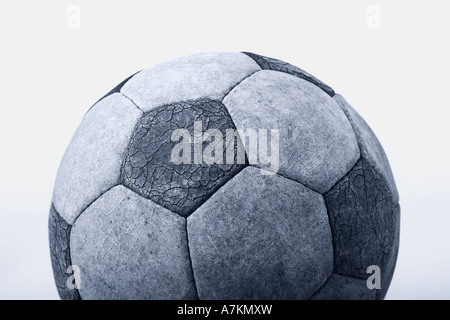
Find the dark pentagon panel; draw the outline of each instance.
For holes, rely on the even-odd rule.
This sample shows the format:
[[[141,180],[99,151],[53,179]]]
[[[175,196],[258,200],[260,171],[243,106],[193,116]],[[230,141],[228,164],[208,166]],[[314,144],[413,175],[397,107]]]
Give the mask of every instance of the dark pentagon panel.
[[[367,268],[372,265],[378,266],[381,270],[381,276],[390,277],[392,272],[391,261],[397,253],[398,227],[398,219],[395,205],[394,205],[388,188],[383,178],[365,159],[361,158],[350,172],[335,185],[331,190],[324,194],[325,203],[327,207],[333,239],[334,257],[334,272],[343,275],[364,279],[368,278]]]
[[[214,193],[220,187],[245,167],[246,159],[240,163],[226,163],[226,143],[221,139],[226,137],[226,129],[236,129],[232,120],[223,104],[217,101],[196,101],[178,103],[159,107],[147,112],[139,122],[132,137],[121,172],[124,185],[143,196],[180,215],[186,217]],[[222,164],[217,162],[208,165],[202,158],[203,152],[212,141],[204,136],[194,141],[194,124],[200,125],[198,131],[205,132],[210,129],[221,133],[213,139],[220,139],[220,146],[222,150],[215,150],[218,157],[222,159]],[[171,159],[173,150],[181,141],[178,135],[172,139],[172,135],[175,129],[186,129],[185,133],[189,135],[184,137],[184,142],[188,142],[188,147],[182,151],[187,161],[182,163],[176,163]],[[195,151],[199,147],[200,153]],[[235,155],[237,151],[233,148]]]

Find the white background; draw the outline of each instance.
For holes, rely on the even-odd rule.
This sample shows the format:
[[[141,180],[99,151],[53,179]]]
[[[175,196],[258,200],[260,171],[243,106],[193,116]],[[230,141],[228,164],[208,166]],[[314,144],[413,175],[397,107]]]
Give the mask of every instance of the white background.
[[[367,1],[363,0],[345,1],[129,1],[30,1],[2,1],[0,8],[0,79],[1,83],[0,154],[0,299],[58,299],[52,275],[48,245],[47,219],[56,172],[64,151],[83,115],[92,104],[118,83],[136,71],[171,58],[202,51],[250,51],[284,60],[305,69],[341,93],[369,123],[383,145],[390,160],[399,191],[402,210],[400,253],[394,278],[387,299],[450,299],[450,193],[449,108],[450,6],[448,1]],[[80,29],[71,29],[70,15],[66,10],[75,4],[80,10]],[[379,20],[367,11],[371,5],[376,5],[380,12]]]

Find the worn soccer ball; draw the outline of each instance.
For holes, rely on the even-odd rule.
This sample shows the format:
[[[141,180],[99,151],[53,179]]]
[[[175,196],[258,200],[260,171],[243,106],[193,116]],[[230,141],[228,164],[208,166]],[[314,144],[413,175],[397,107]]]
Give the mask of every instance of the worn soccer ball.
[[[91,107],[82,120],[64,155],[56,178],[49,220],[50,251],[56,285],[61,299],[384,299],[394,271],[399,243],[399,198],[389,164],[381,145],[367,124],[349,104],[329,87],[302,69],[276,59],[246,53],[204,53],[184,57],[156,65],[135,74],[121,83]]]

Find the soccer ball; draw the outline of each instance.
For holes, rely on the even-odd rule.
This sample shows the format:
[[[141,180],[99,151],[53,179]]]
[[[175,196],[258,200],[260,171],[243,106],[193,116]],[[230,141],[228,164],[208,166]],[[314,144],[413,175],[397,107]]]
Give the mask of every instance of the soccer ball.
[[[56,179],[49,218],[49,235],[52,266],[59,296],[65,299],[383,299],[391,281],[398,251],[400,210],[398,194],[388,161],[381,145],[367,124],[347,102],[331,88],[303,70],[282,61],[251,53],[219,53],[197,54],[162,63],[134,74],[116,87],[92,106],[82,120],[64,155]]]

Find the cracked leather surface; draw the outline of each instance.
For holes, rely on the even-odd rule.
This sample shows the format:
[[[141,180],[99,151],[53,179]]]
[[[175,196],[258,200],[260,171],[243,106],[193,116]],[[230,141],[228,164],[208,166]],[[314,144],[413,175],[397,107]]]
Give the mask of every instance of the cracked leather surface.
[[[81,267],[81,281],[80,294],[83,299],[196,299],[195,285],[193,281],[187,244],[186,220],[123,186],[117,186],[108,191],[90,206],[74,223],[71,234],[71,240],[72,262]]]
[[[400,233],[400,219],[401,211],[400,206],[401,205],[397,204],[394,209],[394,227],[395,225],[394,241],[392,249],[387,257],[385,265],[381,267],[382,276],[381,279],[381,289],[377,290],[377,294],[376,296],[378,300],[382,300],[385,297],[393,277],[397,259],[399,249]]]
[[[66,273],[67,268],[71,265],[70,240],[71,227],[58,213],[52,204],[50,211],[49,218],[49,239],[51,259],[54,277],[57,289],[62,300],[77,300],[81,299],[77,289],[68,289],[66,283],[70,275]]]
[[[367,124],[343,98],[327,85],[303,70],[283,61],[250,53],[202,53],[161,63],[127,78],[103,97],[86,113],[65,154],[58,172],[49,220],[50,251],[56,285],[62,299],[209,299],[214,298],[281,299],[383,299],[393,276],[399,244],[400,210],[397,190],[387,158],[379,142]],[[225,136],[225,129],[280,129],[280,170],[274,176],[261,176],[258,168],[244,164],[175,164],[170,161],[171,150],[177,142],[170,141],[173,129],[185,128],[192,134],[194,120],[201,120],[203,129],[218,129]],[[380,290],[366,290],[367,265],[380,265],[382,286]],[[72,263],[81,267],[82,284],[79,291],[66,288],[67,268]],[[202,150],[210,143],[204,141]]]
[[[315,85],[332,97],[335,93],[333,89],[312,75],[305,71],[295,66],[280,60],[247,52],[243,52],[253,59],[263,70],[270,70],[284,72],[298,77],[308,81]]]
[[[277,175],[261,175],[260,170],[252,166],[248,166],[228,182],[191,215],[187,219],[187,228],[193,269],[200,299],[308,299],[332,273],[333,263],[333,255],[330,229],[325,205],[321,195],[298,183]]]
[[[198,101],[196,102],[185,102],[164,106],[151,110],[143,116],[133,134],[122,169],[123,184],[139,194],[182,216],[186,217],[207,199],[221,186],[242,169],[246,164],[238,164],[236,160],[233,164],[194,164],[194,152],[191,153],[191,164],[176,164],[171,161],[171,151],[178,141],[172,142],[171,137],[173,130],[183,128],[188,130],[193,140],[193,133],[194,121],[202,121],[203,131],[210,129],[220,130],[223,136],[226,137],[226,129],[236,129],[224,105],[217,101]],[[224,163],[225,161],[226,143],[223,144]],[[203,148],[207,145],[209,141],[204,141]]]
[[[334,258],[334,272],[343,275],[366,279],[367,277],[366,271],[368,266],[376,265],[383,269],[393,249],[396,232],[394,206],[385,181],[381,176],[365,159],[361,158],[347,175],[342,179],[328,192],[323,195],[328,211],[333,238]]]

